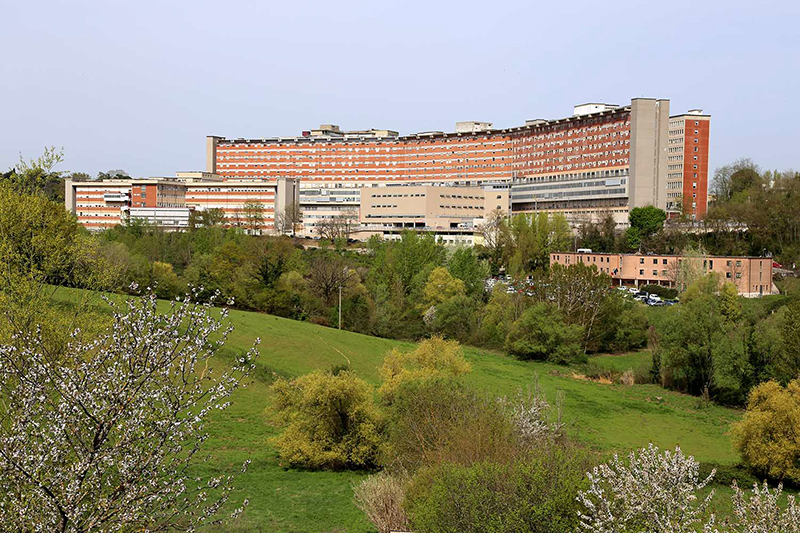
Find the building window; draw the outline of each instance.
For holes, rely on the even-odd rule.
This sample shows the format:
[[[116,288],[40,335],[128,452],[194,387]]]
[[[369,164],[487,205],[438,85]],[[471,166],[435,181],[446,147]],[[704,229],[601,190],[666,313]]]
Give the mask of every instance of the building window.
[[[644,264],[644,258],[640,258],[640,264]]]
[[[662,264],[667,265],[668,262],[667,259],[663,259],[662,262]]]
[[[656,270],[651,271],[653,272],[653,276],[657,276],[658,274],[657,275],[657,270]]]
[[[741,267],[742,265],[742,264],[741,260],[737,260],[736,263],[736,267]]]
[[[736,275],[736,279],[741,279],[742,274],[737,272]]]
[[[645,270],[641,269],[640,268],[639,273],[642,277],[644,275],[644,271]]]

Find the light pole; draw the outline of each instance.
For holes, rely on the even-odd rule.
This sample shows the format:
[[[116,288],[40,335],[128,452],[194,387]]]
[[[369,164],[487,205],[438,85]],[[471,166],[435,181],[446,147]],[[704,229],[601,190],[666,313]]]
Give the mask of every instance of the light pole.
[[[343,267],[342,274],[339,284],[339,294],[338,317],[338,326],[341,331],[342,328],[342,287],[345,282],[349,280],[349,271],[348,267]]]

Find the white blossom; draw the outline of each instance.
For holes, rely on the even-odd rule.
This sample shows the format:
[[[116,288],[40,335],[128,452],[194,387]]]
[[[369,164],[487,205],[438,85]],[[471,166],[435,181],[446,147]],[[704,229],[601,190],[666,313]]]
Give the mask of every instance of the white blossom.
[[[800,508],[793,495],[787,496],[787,504],[782,511],[778,504],[783,488],[781,483],[776,489],[770,490],[766,480],[761,488],[755,483],[748,499],[734,480],[732,487],[734,491],[732,498],[733,504],[733,516],[724,522],[722,530],[715,528],[713,518],[704,529],[704,533],[800,533]]]
[[[579,513],[580,522],[579,531],[598,533],[619,533],[629,531],[653,533],[691,533],[703,526],[704,515],[713,496],[713,491],[702,501],[698,502],[696,493],[710,482],[715,472],[703,481],[699,481],[699,464],[690,456],[686,457],[678,446],[674,452],[660,450],[651,444],[646,448],[631,453],[626,461],[621,460],[617,454],[609,463],[599,465],[586,475],[591,483],[589,489],[580,492],[577,500],[583,504],[585,511]]]
[[[87,343],[72,335],[64,353],[49,353],[37,332],[18,334],[14,345],[0,346],[0,519],[3,531],[72,532],[163,531],[177,527],[190,532],[200,525],[209,525],[230,495],[232,475],[223,474],[197,483],[188,478],[192,465],[202,458],[199,452],[208,436],[204,428],[209,411],[229,405],[229,396],[252,369],[257,352],[254,347],[233,368],[216,376],[212,365],[214,352],[223,345],[231,328],[223,328],[224,310],[220,319],[212,317],[211,304],[198,304],[188,295],[184,302],[173,302],[166,313],[159,312],[157,299],[151,292],[120,305],[107,300],[113,311],[113,325],[108,332]]]

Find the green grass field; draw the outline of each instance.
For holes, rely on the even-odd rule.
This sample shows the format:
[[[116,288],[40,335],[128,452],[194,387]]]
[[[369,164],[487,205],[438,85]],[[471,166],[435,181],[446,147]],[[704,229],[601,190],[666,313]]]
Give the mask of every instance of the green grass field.
[[[197,468],[198,474],[237,471],[246,458],[253,461],[248,470],[237,478],[233,503],[249,498],[251,503],[242,517],[221,530],[235,532],[330,532],[365,533],[375,531],[352,501],[352,483],[367,474],[355,472],[313,472],[283,468],[269,440],[277,431],[271,422],[269,384],[275,375],[295,376],[349,362],[353,370],[373,384],[378,384],[378,369],[385,353],[392,348],[411,349],[413,344],[381,339],[257,313],[231,311],[230,320],[235,329],[229,338],[227,353],[242,352],[249,348],[256,337],[262,338],[257,372],[249,379],[248,386],[235,394],[231,408],[212,416],[208,429],[211,436],[206,445],[211,460]],[[731,423],[741,415],[738,411],[717,406],[701,407],[696,398],[667,391],[654,385],[623,386],[576,379],[571,368],[544,363],[522,362],[501,354],[466,347],[465,355],[474,368],[467,378],[470,383],[495,395],[512,396],[529,386],[537,376],[542,389],[552,401],[560,391],[564,396],[564,413],[578,439],[600,452],[625,451],[653,442],[662,447],[680,446],[699,460],[731,465],[737,460],[727,434]],[[594,357],[592,363],[621,372],[649,358],[649,353]],[[75,297],[74,291],[59,290],[55,297],[64,303]]]

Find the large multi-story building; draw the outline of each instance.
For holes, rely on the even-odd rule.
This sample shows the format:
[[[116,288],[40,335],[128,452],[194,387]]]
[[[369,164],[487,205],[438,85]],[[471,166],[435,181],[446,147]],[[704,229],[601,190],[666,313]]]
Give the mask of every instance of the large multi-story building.
[[[274,231],[275,213],[279,212],[289,204],[296,203],[298,190],[296,180],[282,178],[273,180],[232,179],[222,180],[219,176],[204,172],[178,172],[175,177],[93,180],[78,181],[67,179],[65,189],[65,203],[67,208],[76,215],[78,222],[91,230],[102,230],[137,219],[169,229],[187,228],[190,212],[212,209],[219,209],[225,216],[227,225],[245,227],[258,233]]]
[[[354,197],[361,187],[384,183],[423,183],[477,186],[493,182],[511,182],[511,210],[520,213],[542,211],[563,213],[573,223],[611,213],[620,225],[626,224],[630,208],[651,205],[674,210],[675,198],[669,195],[668,183],[677,181],[677,170],[668,176],[669,148],[678,144],[669,125],[680,120],[696,122],[697,111],[669,118],[669,99],[634,98],[628,106],[594,103],[575,106],[572,116],[553,120],[529,120],[522,126],[497,130],[488,122],[458,122],[453,133],[434,131],[401,136],[391,130],[342,131],[336,125],[325,125],[296,137],[253,139],[207,138],[207,170],[225,178],[300,178],[302,212],[309,220],[349,205],[344,197]],[[706,172],[681,171],[680,186],[684,205],[692,205],[684,191],[696,189],[692,214],[700,218],[705,211],[707,176],[709,115],[701,115],[705,128],[698,128],[698,143],[688,136],[682,137],[694,155],[706,163]],[[336,190],[342,201],[319,202],[325,190]],[[320,193],[303,194],[304,188]]]
[[[681,214],[693,220],[705,217],[708,203],[708,189],[710,116],[703,113],[701,109],[694,109],[685,114],[670,117],[667,165],[667,201],[666,210],[670,215]]]
[[[747,297],[755,297],[773,293],[773,264],[771,258],[759,257],[730,257],[720,256],[686,257],[671,255],[656,255],[558,252],[550,254],[550,264],[570,265],[579,263],[596,266],[600,271],[609,275],[617,285],[638,286],[651,284],[675,287],[683,261],[691,261],[695,263],[693,270],[703,273],[713,272],[718,274],[722,280],[735,284],[740,295]]]

